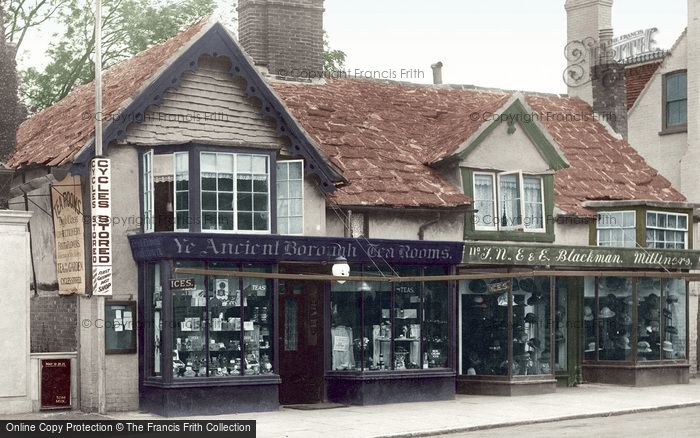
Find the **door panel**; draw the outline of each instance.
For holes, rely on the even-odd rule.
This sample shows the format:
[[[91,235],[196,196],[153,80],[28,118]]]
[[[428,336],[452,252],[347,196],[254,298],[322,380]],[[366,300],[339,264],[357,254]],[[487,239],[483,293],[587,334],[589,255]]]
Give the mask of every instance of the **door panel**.
[[[323,402],[324,363],[323,348],[323,303],[322,284],[315,282],[288,281],[280,283],[280,344],[280,374],[282,382],[280,388],[280,404],[303,404]]]

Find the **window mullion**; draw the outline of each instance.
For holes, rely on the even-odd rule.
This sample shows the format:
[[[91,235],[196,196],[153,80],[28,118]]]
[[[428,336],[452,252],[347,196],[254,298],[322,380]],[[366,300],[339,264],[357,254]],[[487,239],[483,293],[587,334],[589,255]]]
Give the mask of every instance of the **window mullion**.
[[[233,154],[232,164],[233,162],[232,176],[233,174],[233,197],[232,202],[233,224],[233,230],[237,232],[238,230],[238,169],[237,171],[238,163],[238,154]],[[240,292],[243,293],[243,291]]]

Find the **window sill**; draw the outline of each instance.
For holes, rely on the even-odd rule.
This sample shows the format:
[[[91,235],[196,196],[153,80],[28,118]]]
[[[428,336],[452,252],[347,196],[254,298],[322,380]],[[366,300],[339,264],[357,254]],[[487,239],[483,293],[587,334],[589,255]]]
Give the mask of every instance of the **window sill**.
[[[658,134],[660,136],[670,135],[682,133],[687,133],[688,129],[687,125],[679,125],[681,126],[667,127],[662,129]]]

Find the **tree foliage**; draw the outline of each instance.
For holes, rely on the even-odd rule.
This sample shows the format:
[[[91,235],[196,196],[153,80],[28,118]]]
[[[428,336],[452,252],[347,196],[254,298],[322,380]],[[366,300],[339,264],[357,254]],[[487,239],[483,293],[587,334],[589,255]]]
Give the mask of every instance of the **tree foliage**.
[[[324,71],[329,72],[340,71],[345,69],[346,53],[341,50],[331,48],[329,39],[328,34],[324,31],[323,43],[324,47],[323,60],[324,58]]]
[[[68,0],[0,0],[0,8],[5,12],[4,16],[5,32],[7,40],[16,44],[18,49],[22,46],[29,31],[33,29],[41,26],[56,16],[59,10],[71,1]]]
[[[62,29],[62,34],[54,35],[55,41],[51,43],[46,54],[50,61],[43,70],[29,68],[23,72],[20,90],[23,99],[32,111],[40,110],[62,99],[76,86],[91,81],[94,77],[94,2],[89,0],[67,0],[56,15]],[[162,42],[202,17],[212,13],[215,7],[215,0],[182,0],[178,2],[168,2],[156,0],[103,0],[103,36],[102,40],[103,56],[102,68],[105,69],[144,50],[154,44]]]

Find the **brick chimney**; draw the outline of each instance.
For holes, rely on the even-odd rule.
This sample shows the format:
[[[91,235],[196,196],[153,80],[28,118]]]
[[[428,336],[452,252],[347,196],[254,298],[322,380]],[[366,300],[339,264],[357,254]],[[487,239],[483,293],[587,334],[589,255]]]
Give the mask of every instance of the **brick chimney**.
[[[600,116],[604,120],[619,134],[627,138],[628,127],[627,120],[625,66],[615,61],[612,45],[613,29],[601,29],[599,33],[598,45],[594,51],[593,63],[591,75],[592,99],[592,108],[594,113]]]
[[[579,97],[590,104],[593,105],[593,93],[591,81],[591,67],[593,67],[591,50],[595,50],[601,29],[612,29],[611,21],[613,0],[566,0],[565,7],[567,15],[567,39],[566,43],[567,69],[565,73],[568,87],[568,95],[575,97]]]
[[[323,0],[238,0],[239,40],[243,47],[259,67],[267,68],[268,74],[291,77],[321,77],[323,69]]]
[[[6,160],[10,154],[14,151],[16,142],[16,132],[21,115],[18,99],[18,82],[15,57],[16,51],[16,46],[10,43],[5,40],[4,21],[4,2],[0,0],[0,162]]]

